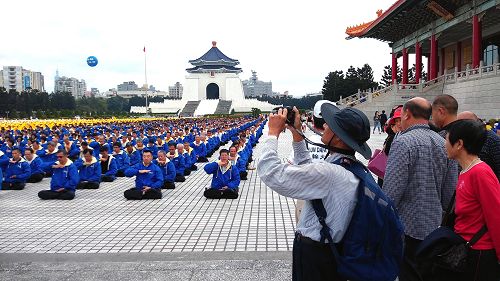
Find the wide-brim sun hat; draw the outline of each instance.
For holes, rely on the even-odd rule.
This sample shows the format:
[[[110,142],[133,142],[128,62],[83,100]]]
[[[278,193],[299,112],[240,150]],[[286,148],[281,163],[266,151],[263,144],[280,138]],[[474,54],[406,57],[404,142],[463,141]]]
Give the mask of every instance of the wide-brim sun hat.
[[[325,103],[321,107],[322,116],[329,127],[345,144],[360,154],[366,159],[370,159],[372,155],[372,152],[370,148],[366,143],[370,137],[370,124],[366,115],[356,108],[348,107],[341,110],[337,107],[329,103]]]

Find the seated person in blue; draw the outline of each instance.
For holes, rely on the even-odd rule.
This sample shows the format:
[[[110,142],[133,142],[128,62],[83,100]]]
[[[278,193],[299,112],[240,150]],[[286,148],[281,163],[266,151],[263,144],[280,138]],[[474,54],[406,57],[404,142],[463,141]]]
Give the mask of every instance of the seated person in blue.
[[[52,171],[52,175],[50,187],[50,190],[43,190],[38,193],[39,198],[46,200],[53,199],[70,200],[74,199],[76,186],[79,181],[79,177],[77,168],[69,158],[65,150],[59,150],[56,154],[58,160],[51,167]]]
[[[76,189],[98,189],[100,184],[101,178],[101,166],[100,162],[93,155],[93,149],[88,148],[83,151],[83,157],[75,161],[75,165],[79,172],[80,181],[76,187]]]
[[[125,175],[128,177],[136,176],[135,183],[135,187],[127,190],[124,193],[125,198],[129,200],[154,199],[161,199],[162,197],[161,188],[163,184],[163,176],[162,172],[158,166],[152,163],[153,157],[152,152],[148,150],[143,150],[143,161],[129,168],[125,171]]]
[[[148,141],[148,142],[145,149],[147,149],[151,151],[153,155],[153,158],[156,159],[159,148],[157,147],[153,138],[150,138]]]
[[[158,153],[158,157],[157,159],[153,161],[162,171],[164,180],[164,183],[162,187],[164,189],[175,189],[175,178],[176,174],[175,167],[172,161],[169,160],[166,156],[166,152],[163,150],[159,150]]]
[[[211,188],[205,190],[204,196],[209,199],[219,199],[223,198],[228,199],[236,199],[238,196],[238,187],[240,183],[239,171],[238,171],[237,167],[233,166],[229,160],[229,151],[226,149],[222,149],[220,152],[220,160],[205,165],[204,169],[207,174],[212,174],[213,178],[211,184]]]
[[[175,182],[183,182],[186,180],[184,174],[185,164],[183,156],[178,154],[176,147],[177,144],[175,142],[171,142],[170,144],[169,142],[169,151],[167,154],[167,158],[174,163],[176,173]]]
[[[193,148],[196,154],[197,158],[197,162],[208,162],[208,160],[206,156],[207,152],[205,143],[201,141],[201,137],[198,135],[195,136],[195,141],[193,144]]]
[[[140,152],[136,150],[136,149],[133,144],[129,142],[129,143],[126,144],[126,147],[125,152],[126,152],[128,157],[129,157],[130,166],[134,166],[136,164],[140,163],[142,160],[142,156]]]
[[[112,155],[109,155],[108,148],[109,147],[104,146],[100,146],[100,151],[101,177],[101,181],[106,182],[113,182],[116,178],[116,174],[118,170],[117,166],[117,162]]]
[[[2,189],[7,190],[20,190],[24,189],[26,181],[30,177],[31,173],[30,166],[26,160],[21,157],[21,152],[18,148],[14,148],[11,152],[12,156],[6,169],[5,178],[2,184]]]
[[[63,146],[64,148],[67,152],[70,159],[74,160],[78,159],[80,151],[79,150],[76,144],[76,142],[72,141],[70,141],[68,136],[65,136],[63,139]]]
[[[191,167],[190,158],[188,154],[187,156],[184,149],[184,145],[182,143],[178,143],[176,147],[177,147],[177,155],[178,153],[179,157],[182,157],[184,161],[184,176],[188,176],[191,174],[190,165]]]
[[[185,159],[189,159],[189,162],[190,164],[188,169],[192,171],[196,171],[198,168],[196,165],[197,158],[194,149],[190,147],[190,143],[188,142],[184,142],[184,153]],[[188,166],[187,164],[186,167]]]
[[[10,160],[8,156],[1,150],[0,151],[0,169],[4,172],[7,167]]]
[[[43,151],[40,155],[41,158],[43,162],[43,166],[42,166],[45,173],[45,177],[50,177],[52,174],[52,167],[53,163],[57,161],[57,156],[56,154],[58,150],[56,150],[57,144],[53,142],[49,142],[47,145],[47,149],[43,150]]]
[[[119,177],[123,177],[125,176],[124,172],[130,165],[130,160],[126,152],[125,152],[121,149],[121,145],[120,142],[115,142],[113,145],[113,154],[112,154],[116,161],[117,165],[117,172],[116,176]]]
[[[30,165],[31,173],[30,177],[27,180],[28,183],[36,183],[42,181],[44,177],[44,172],[42,167],[43,163],[40,157],[33,152],[35,151],[31,148],[26,148],[24,154],[25,158],[28,164]]]
[[[240,180],[247,180],[248,173],[246,170],[246,162],[237,152],[237,147],[232,145],[229,149],[229,160],[231,164],[237,167],[239,172],[240,178]]]

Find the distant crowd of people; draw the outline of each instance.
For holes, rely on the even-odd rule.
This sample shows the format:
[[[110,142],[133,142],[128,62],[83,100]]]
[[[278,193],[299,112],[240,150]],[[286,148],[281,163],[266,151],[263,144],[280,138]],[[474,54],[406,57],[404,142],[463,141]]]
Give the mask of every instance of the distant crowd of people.
[[[114,123],[89,126],[58,126],[19,130],[8,130],[4,128],[0,131],[0,182],[3,190],[23,190],[27,183],[36,183],[50,177],[50,189],[38,192],[41,199],[55,199],[70,200],[74,198],[77,189],[99,189],[101,182],[113,182],[118,177],[135,177],[135,186],[125,191],[124,196],[129,200],[152,199],[162,199],[161,189],[175,189],[175,182],[184,182],[191,172],[198,170],[196,163],[208,162],[210,157],[221,147],[231,142],[229,149],[221,149],[220,160],[205,165],[205,171],[214,176],[211,185],[203,194],[208,198],[237,198],[240,180],[247,180],[249,164],[252,160],[253,149],[262,133],[266,120],[262,118],[241,117],[232,119],[215,118],[209,119],[182,119],[163,121]]]

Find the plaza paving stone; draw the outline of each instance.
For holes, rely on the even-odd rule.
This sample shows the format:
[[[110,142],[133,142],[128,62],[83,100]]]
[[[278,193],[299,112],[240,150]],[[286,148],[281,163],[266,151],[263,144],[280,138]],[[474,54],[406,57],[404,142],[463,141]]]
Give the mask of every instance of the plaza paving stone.
[[[29,280],[33,272],[44,271],[39,279],[74,279],[75,275],[69,274],[79,269],[71,261],[75,254],[85,257],[84,261],[103,257],[100,262],[117,271],[128,270],[109,260],[118,255],[127,254],[131,257],[138,253],[138,260],[128,260],[131,268],[142,269],[150,275],[145,279],[157,279],[148,266],[150,257],[174,256],[174,261],[164,261],[166,268],[175,268],[176,262],[192,260],[192,267],[183,267],[171,274],[178,274],[178,278],[217,280],[217,276],[226,276],[222,280],[242,280],[252,276],[268,280],[290,280],[290,260],[295,227],[295,201],[279,195],[268,188],[261,182],[255,170],[249,170],[248,180],[240,182],[240,196],[235,200],[208,200],[203,197],[203,190],[210,185],[211,177],[203,171],[204,164],[198,163],[198,171],[193,172],[184,183],[176,183],[176,190],[163,190],[163,200],[126,201],[122,192],[134,185],[134,178],[118,178],[114,183],[101,183],[99,190],[77,190],[76,197],[73,201],[41,201],[37,196],[38,191],[49,188],[49,179],[44,179],[41,183],[29,184],[21,191],[0,191],[0,280],[12,280],[9,274],[19,271]],[[284,162],[291,154],[291,135],[286,133],[280,136],[279,153]],[[225,268],[226,263],[240,256],[250,262],[249,268]],[[44,264],[45,260],[51,261],[46,268],[52,268],[51,264],[62,263],[62,271],[52,275],[37,267]],[[381,147],[386,135],[375,133],[369,142],[372,149]],[[214,271],[202,271],[208,266],[197,261],[197,257],[207,257],[210,263],[215,263]],[[284,261],[278,264],[259,263],[271,271],[258,270],[259,261],[271,258]],[[258,160],[262,147],[258,144],[254,150],[254,159]],[[89,276],[79,276],[83,280],[100,279],[88,272]],[[84,271],[93,269],[92,264],[84,264]],[[16,265],[26,260],[25,268]],[[142,268],[139,263],[145,260],[149,261]],[[133,280],[135,275],[120,279]],[[215,258],[210,253],[219,253]],[[219,154],[215,153],[211,161]],[[192,253],[186,256],[182,253]]]

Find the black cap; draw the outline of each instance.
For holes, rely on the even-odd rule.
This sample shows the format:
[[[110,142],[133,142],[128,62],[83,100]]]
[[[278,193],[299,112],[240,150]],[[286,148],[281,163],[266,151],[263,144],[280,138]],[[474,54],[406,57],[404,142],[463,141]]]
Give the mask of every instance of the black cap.
[[[370,137],[370,124],[366,115],[358,109],[349,107],[341,110],[332,104],[325,103],[321,107],[322,116],[325,121],[333,132],[348,146],[362,155],[365,159],[370,159],[372,153],[370,148],[366,143]]]

